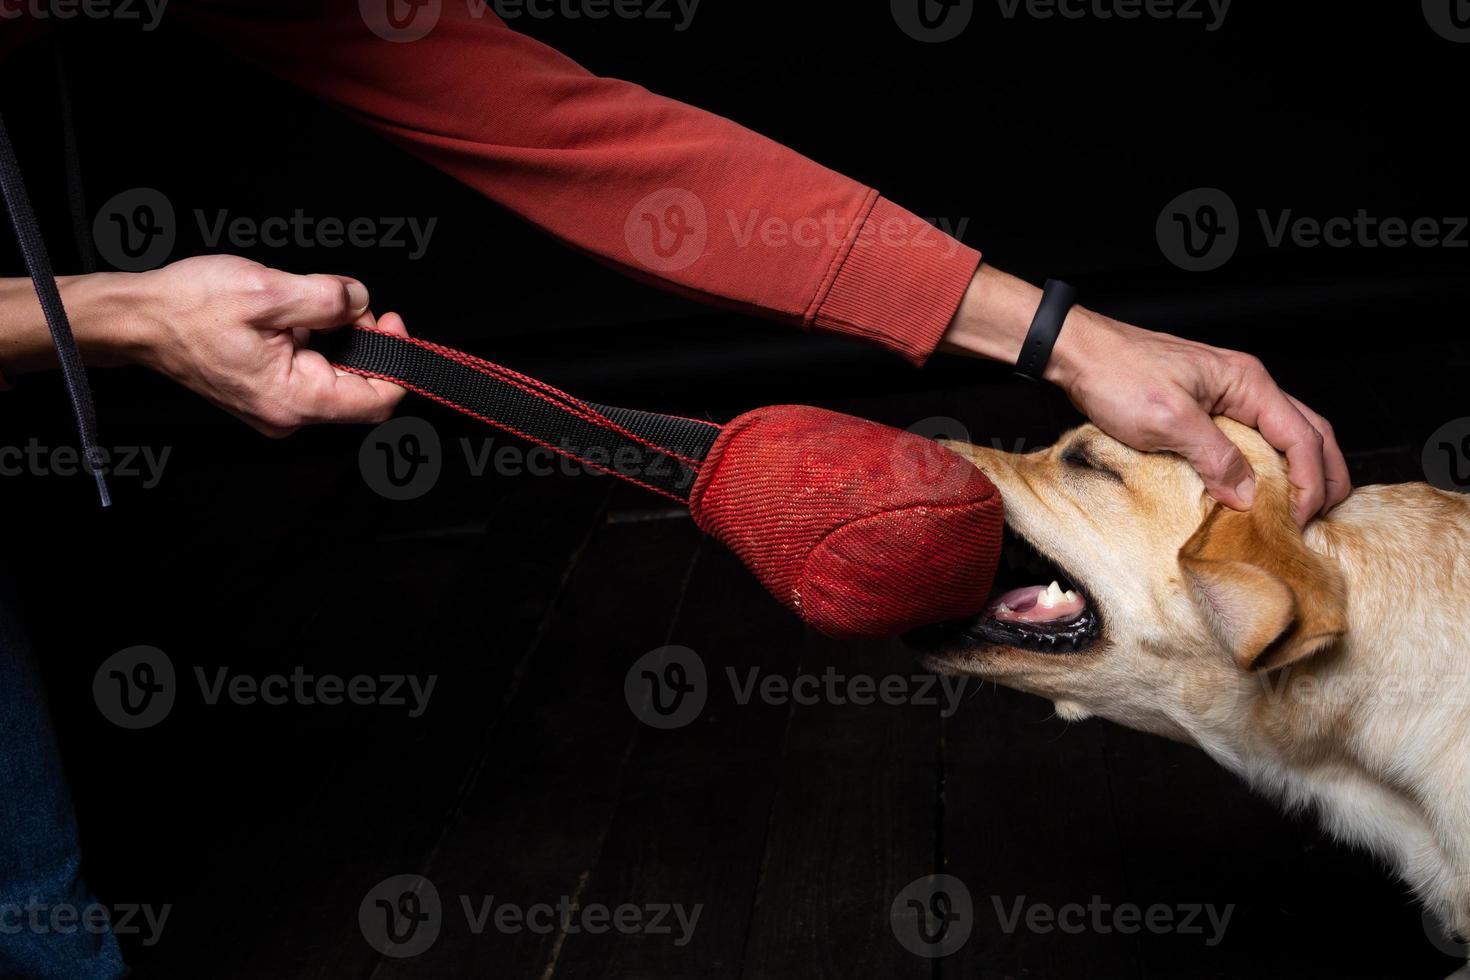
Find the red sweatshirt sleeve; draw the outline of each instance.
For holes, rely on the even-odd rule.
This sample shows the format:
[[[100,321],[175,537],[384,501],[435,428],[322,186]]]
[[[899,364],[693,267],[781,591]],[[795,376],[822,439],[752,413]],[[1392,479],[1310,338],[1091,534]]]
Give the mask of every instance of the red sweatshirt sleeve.
[[[308,15],[282,5],[189,3],[189,18],[226,47],[336,107],[559,238],[628,272],[675,290],[811,329],[863,338],[921,364],[935,348],[979,263],[979,253],[865,187],[735,123],[623,81],[598,77],[557,52],[507,27],[483,2],[446,0],[433,27],[416,40],[385,40],[392,26],[366,23],[357,2],[318,3]]]

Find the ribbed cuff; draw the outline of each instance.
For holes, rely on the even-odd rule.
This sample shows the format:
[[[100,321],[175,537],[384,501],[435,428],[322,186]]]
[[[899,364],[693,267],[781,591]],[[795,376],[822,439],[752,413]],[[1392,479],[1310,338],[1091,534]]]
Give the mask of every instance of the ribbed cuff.
[[[854,336],[880,345],[921,366],[934,351],[955,313],[980,263],[980,253],[887,199],[878,196],[850,245],[847,253],[809,322],[812,330]]]

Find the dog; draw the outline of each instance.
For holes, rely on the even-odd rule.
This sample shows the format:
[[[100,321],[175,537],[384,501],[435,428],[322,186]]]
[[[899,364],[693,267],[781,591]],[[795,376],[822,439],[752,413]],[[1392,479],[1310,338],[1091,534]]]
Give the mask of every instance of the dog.
[[[1470,499],[1421,484],[1365,486],[1301,531],[1290,515],[1292,492],[1284,461],[1256,431],[1224,418],[1216,421],[1257,473],[1253,506],[1235,512],[1210,499],[1193,469],[1175,454],[1135,452],[1089,424],[1067,433],[1051,448],[1021,455],[949,442],[992,480],[1004,498],[1008,558],[1019,547],[1051,582],[1001,590],[977,619],[927,628],[910,636],[926,666],[940,673],[976,675],[1053,701],[1058,715],[1072,722],[1094,716],[1194,745],[1288,808],[1313,807],[1330,835],[1380,854],[1448,930],[1470,938]]]

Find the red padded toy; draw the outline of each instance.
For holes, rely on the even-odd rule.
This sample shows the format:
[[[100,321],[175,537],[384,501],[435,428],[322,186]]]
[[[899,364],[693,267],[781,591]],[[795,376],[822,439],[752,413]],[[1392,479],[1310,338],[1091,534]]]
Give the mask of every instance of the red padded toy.
[[[1003,509],[998,490],[974,465],[933,440],[868,421],[812,407],[774,406],[747,412],[722,427],[710,422],[608,407],[586,402],[505,367],[429,342],[358,326],[329,337],[329,360],[343,370],[392,381],[472,417],[689,506],[699,527],[729,546],[773,594],[817,630],[838,637],[893,635],[921,625],[976,615],[985,607],[999,555]]]
[[[707,456],[691,493],[690,507],[699,527],[728,546],[775,596],[819,631],[837,637],[896,634],[921,625],[978,614],[988,597],[999,555],[1003,515],[1002,498],[992,483],[970,462],[932,440],[866,420],[805,406],[772,406],[751,411],[726,424]]]

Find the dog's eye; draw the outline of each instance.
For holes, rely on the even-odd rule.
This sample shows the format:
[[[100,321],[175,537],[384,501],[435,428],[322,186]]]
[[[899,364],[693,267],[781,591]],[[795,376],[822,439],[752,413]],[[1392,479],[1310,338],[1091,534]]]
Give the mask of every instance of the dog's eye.
[[[1075,468],[1088,469],[1094,468],[1091,460],[1081,447],[1074,445],[1067,448],[1062,455],[1061,459],[1064,464]]]
[[[1076,444],[1065,449],[1060,459],[1064,465],[1075,469],[1093,471],[1119,483],[1123,483],[1121,476],[1113,469],[1094,460],[1087,452],[1085,446]]]

